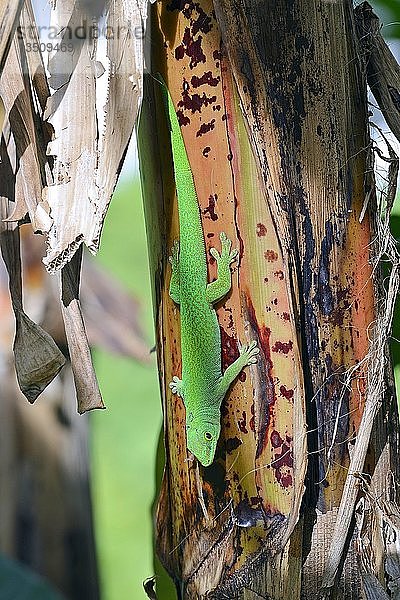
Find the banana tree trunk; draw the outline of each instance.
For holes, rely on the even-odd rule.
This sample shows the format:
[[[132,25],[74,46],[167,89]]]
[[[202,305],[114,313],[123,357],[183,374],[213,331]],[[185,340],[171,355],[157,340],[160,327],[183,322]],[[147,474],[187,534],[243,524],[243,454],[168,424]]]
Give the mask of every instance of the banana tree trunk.
[[[322,598],[360,598],[393,588],[400,556],[388,532],[397,535],[395,520],[387,514],[398,514],[391,474],[398,475],[399,421],[387,345],[398,278],[396,266],[388,277],[388,296],[384,296],[379,259],[385,254],[395,261],[397,257],[375,193],[369,132],[365,71],[357,39],[352,2],[223,0],[186,2],[156,2],[152,10],[152,73],[160,72],[167,82],[179,119],[197,190],[208,259],[209,282],[216,277],[216,267],[208,249],[218,245],[219,232],[224,231],[239,250],[239,263],[234,273],[232,293],[216,310],[221,331],[223,369],[237,357],[239,342],[258,340],[260,360],[233,385],[222,407],[222,434],[214,463],[207,468],[187,459],[184,406],[167,385],[181,370],[179,310],[168,296],[170,274],[167,258],[179,227],[168,130],[158,81],[148,77],[140,126],[140,156],[153,285],[161,390],[164,414],[165,468],[156,517],[157,552],[182,598],[248,598],[299,599],[319,592]],[[369,542],[378,544],[379,556],[371,555]],[[386,522],[385,534],[376,524]]]

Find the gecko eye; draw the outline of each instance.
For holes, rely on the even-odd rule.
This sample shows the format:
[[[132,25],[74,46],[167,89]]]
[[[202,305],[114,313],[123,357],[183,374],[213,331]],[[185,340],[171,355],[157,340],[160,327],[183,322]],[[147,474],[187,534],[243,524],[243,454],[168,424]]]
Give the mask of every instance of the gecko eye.
[[[211,441],[213,438],[212,434],[209,432],[205,432],[204,436],[207,441]]]

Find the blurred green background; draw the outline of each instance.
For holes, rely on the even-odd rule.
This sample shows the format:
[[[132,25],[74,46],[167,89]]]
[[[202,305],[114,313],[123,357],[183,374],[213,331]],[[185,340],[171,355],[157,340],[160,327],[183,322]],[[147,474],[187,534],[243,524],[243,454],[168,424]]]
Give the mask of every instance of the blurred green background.
[[[400,38],[400,4],[399,0],[369,0],[369,2],[374,9],[376,13],[380,18],[383,25],[382,34],[387,38]]]
[[[155,492],[155,456],[162,417],[155,356],[150,366],[143,366],[131,360],[120,358],[98,350],[94,354],[96,371],[108,411],[91,414],[92,491],[94,503],[96,539],[101,581],[102,600],[140,599],[145,597],[142,581],[154,574],[152,552],[152,527],[151,506]],[[115,274],[140,302],[140,321],[145,327],[149,350],[154,346],[154,336],[144,220],[139,180],[125,180],[121,183],[113,200],[106,220],[99,261]]]

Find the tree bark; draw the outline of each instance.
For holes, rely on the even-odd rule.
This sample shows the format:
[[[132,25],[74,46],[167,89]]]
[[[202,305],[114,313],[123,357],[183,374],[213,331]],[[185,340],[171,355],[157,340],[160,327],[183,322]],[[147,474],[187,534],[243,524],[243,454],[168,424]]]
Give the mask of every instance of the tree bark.
[[[173,375],[180,374],[179,313],[169,297],[168,253],[179,232],[168,134],[158,83],[148,79],[140,129],[140,150],[151,263],[165,429],[166,464],[157,513],[157,552],[174,581],[181,598],[306,598],[318,591],[321,598],[360,598],[393,585],[396,577],[387,562],[393,547],[375,524],[397,509],[390,473],[398,474],[398,416],[387,346],[393,300],[399,283],[396,265],[390,277],[388,298],[384,297],[379,259],[385,252],[396,261],[385,219],[382,225],[371,166],[373,162],[368,126],[367,91],[364,64],[359,50],[352,2],[223,0],[186,2],[170,1],[152,7],[152,69],[166,79],[178,113],[198,195],[207,250],[224,230],[241,251],[231,295],[217,311],[221,329],[224,367],[235,359],[238,341],[257,339],[262,354],[257,365],[232,387],[222,409],[222,435],[215,462],[207,469],[187,460],[184,406],[167,388]],[[367,540],[379,537],[380,559],[371,558]],[[208,254],[210,282],[215,276],[215,265]],[[386,494],[390,507],[372,501]],[[366,508],[380,514],[367,523]]]

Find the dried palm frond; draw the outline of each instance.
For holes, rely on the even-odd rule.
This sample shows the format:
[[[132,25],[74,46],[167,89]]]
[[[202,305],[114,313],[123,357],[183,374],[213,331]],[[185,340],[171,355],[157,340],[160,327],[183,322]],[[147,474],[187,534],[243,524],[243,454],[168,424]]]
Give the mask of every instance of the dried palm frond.
[[[34,17],[30,1],[17,3],[10,11],[5,3],[0,6],[0,22],[3,32],[0,60],[3,69],[0,93],[6,109],[1,147],[2,161],[0,174],[4,229],[14,233],[1,236],[5,255],[19,252],[18,225],[29,220],[35,232],[45,233],[48,244],[47,255],[44,261],[50,272],[61,271],[59,278],[62,311],[78,399],[78,412],[104,407],[94,371],[79,300],[81,271],[81,244],[85,243],[94,254],[98,250],[104,219],[132,133],[142,97],[143,45],[148,0],[119,3],[114,0],[100,2],[52,1],[51,24],[59,33],[49,60],[50,77],[47,81]],[[56,347],[40,328],[25,319],[21,299],[16,314],[19,325],[16,346],[17,370],[23,391],[32,402],[62,367],[63,360]],[[99,59],[100,45],[92,31],[99,32],[103,12],[107,42],[104,68]],[[38,364],[27,361],[30,350],[37,347],[36,339],[43,350],[43,357],[35,350],[32,357],[49,370],[38,387],[36,383]],[[20,266],[17,260],[11,269],[11,289],[20,287]],[[99,84],[103,80],[108,91],[105,108],[100,105]],[[105,109],[104,127],[100,127],[98,115]],[[21,335],[21,323],[30,323]]]
[[[106,57],[108,68],[98,60],[100,50],[97,35],[91,37],[88,22],[97,32],[99,28],[99,3],[78,3],[73,0],[54,3],[51,23],[61,32],[58,41],[60,46],[49,59],[50,85],[54,92],[47,105],[45,116],[54,128],[54,138],[47,151],[55,157],[54,182],[49,186],[47,197],[51,222],[47,232],[49,247],[45,262],[50,272],[59,269],[68,262],[83,241],[93,253],[97,252],[104,219],[133,129],[142,97],[143,49],[147,1],[122,3],[111,0],[102,7],[106,10],[106,29],[109,33],[107,41]],[[104,129],[100,131],[97,115],[101,108],[97,95],[102,79],[107,78],[107,94]],[[82,29],[88,33],[84,39],[75,35]]]

